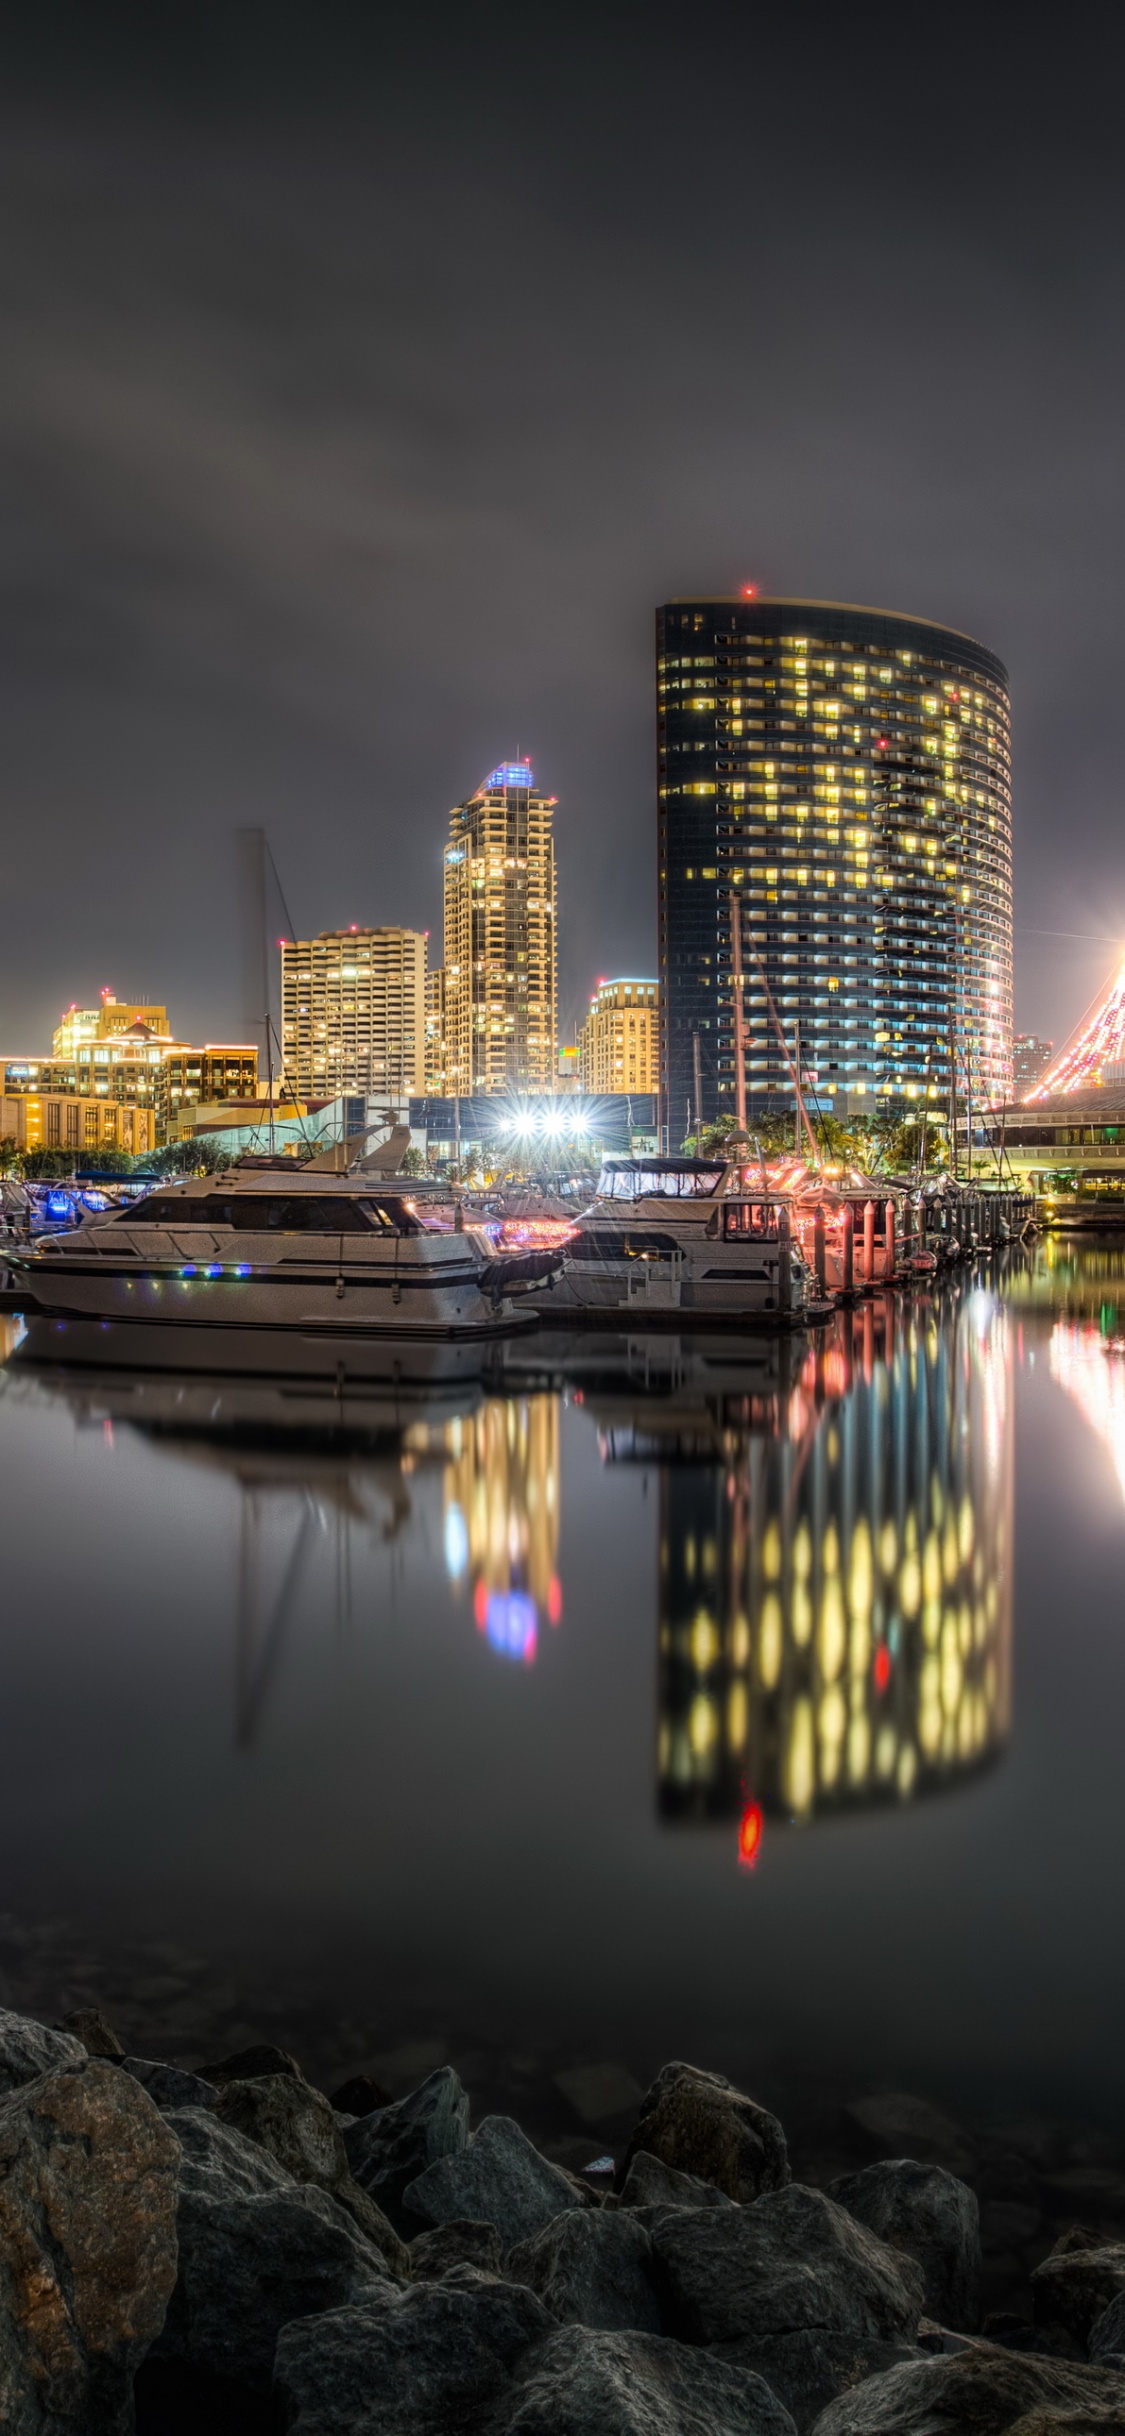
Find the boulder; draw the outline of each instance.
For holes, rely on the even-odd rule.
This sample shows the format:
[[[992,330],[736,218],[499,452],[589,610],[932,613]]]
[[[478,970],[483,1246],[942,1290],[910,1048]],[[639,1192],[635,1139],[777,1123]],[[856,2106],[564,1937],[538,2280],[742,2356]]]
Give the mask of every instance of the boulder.
[[[920,2348],[905,2341],[886,2341],[812,2328],[773,2336],[761,2344],[748,2339],[722,2346],[716,2356],[752,2369],[763,2378],[790,2413],[799,2436],[804,2436],[830,2401],[854,2385],[893,2366],[928,2356]]]
[[[350,2172],[339,2123],[327,2098],[301,2078],[279,2073],[221,2083],[212,2110],[214,2120],[231,2126],[266,2150],[295,2180],[311,2182],[330,2190]]]
[[[234,2052],[228,2056],[199,2066],[199,2075],[217,2088],[231,2081],[282,2074],[303,2082],[305,2077],[297,2060],[286,2051],[264,2042]]]
[[[419,2226],[432,2226],[458,2218],[480,2219],[495,2225],[506,2248],[528,2239],[562,2211],[587,2206],[590,2195],[562,2170],[543,2158],[512,2118],[486,2117],[465,2148],[441,2158],[404,2189],[402,2208]]]
[[[1109,2357],[1125,2358],[1125,2291],[1121,2291],[1113,2298],[1093,2323],[1088,2338],[1088,2347],[1091,2358],[1100,2361]]]
[[[1091,2411],[1117,2410],[1120,2425],[1125,2425],[1125,2378],[1092,2366],[975,2343],[951,2356],[900,2366],[851,2388],[832,2402],[814,2423],[813,2436],[1014,2436],[1017,2428],[1027,2436],[1026,2422],[1033,2414],[1055,2434],[1064,2413],[1078,2414],[1076,2426],[1081,2431]]]
[[[210,2107],[216,2094],[214,2087],[197,2076],[174,2065],[126,2055],[122,2067],[144,2087],[162,2113],[184,2107]]]
[[[722,2207],[728,2208],[736,2204],[725,2192],[691,2174],[679,2171],[643,2150],[638,2150],[631,2157],[619,2195],[619,2205],[625,2209],[660,2205]]]
[[[623,2187],[635,2156],[642,2151],[673,2168],[717,2187],[733,2200],[745,2203],[782,2187],[790,2180],[784,2131],[776,2118],[719,2076],[676,2061],[663,2069],[645,2096],[617,2181]]]
[[[614,2333],[569,2325],[555,2333],[524,2370],[510,2409],[493,2420],[493,2427],[514,2436],[795,2436],[793,2419],[765,2382],[751,2370],[673,2341],[639,2333]]]
[[[277,2341],[275,2379],[290,2436],[449,2436],[475,2428],[507,2392],[515,2363],[554,2330],[544,2305],[527,2289],[481,2277],[462,2267],[450,2281],[419,2283],[379,2298],[286,2325]]]
[[[1065,2234],[1049,2255],[1033,2272],[1031,2279],[1033,2311],[1036,2326],[1056,2336],[1063,2334],[1085,2352],[1094,2325],[1119,2292],[1125,2291],[1125,2242],[1074,2248]]]
[[[170,2111],[167,2120],[180,2145],[180,2186],[217,2202],[226,2198],[289,2189],[294,2177],[260,2146],[233,2127],[219,2122],[209,2108],[187,2107]]]
[[[793,2184],[738,2212],[698,2208],[660,2210],[647,2213],[663,2306],[672,2332],[691,2342],[718,2343],[749,2337],[756,2341],[813,2328],[861,2338],[891,2340],[914,2336],[923,2304],[922,2274],[916,2264],[878,2239],[821,2191]]]
[[[980,2215],[976,2196],[966,2185],[942,2167],[905,2160],[874,2163],[861,2172],[839,2178],[829,2186],[830,2197],[891,2246],[914,2258],[923,2272],[926,2310],[940,2323],[961,2329],[978,2325],[981,2263]]]
[[[504,2249],[495,2226],[478,2220],[456,2219],[417,2236],[409,2245],[411,2272],[417,2280],[437,2280],[455,2267],[466,2265],[486,2274],[502,2277],[504,2269]]]
[[[511,2279],[535,2290],[557,2320],[603,2330],[661,2333],[662,2320],[653,2280],[652,2243],[646,2227],[629,2211],[577,2210],[565,2211],[508,2253],[507,2271]]]
[[[312,2185],[297,2185],[219,2198],[200,2192],[190,2168],[182,2179],[178,2212],[179,2275],[154,2357],[186,2364],[258,2391],[269,2389],[278,2333],[291,2320],[397,2292],[378,2253],[330,2196]]]
[[[52,2068],[68,2065],[82,2066],[87,2060],[87,2051],[80,2040],[69,2032],[49,2028],[39,2022],[13,2012],[0,2009],[0,2098]]]
[[[906,2156],[941,2165],[963,2179],[974,2174],[978,2162],[972,2138],[962,2125],[927,2101],[908,2093],[884,2092],[857,2100],[845,2110],[848,2119],[861,2131],[877,2154],[890,2158]]]
[[[79,2040],[90,2056],[120,2062],[124,2060],[126,2050],[111,2025],[97,2007],[80,2008],[65,2015],[57,2026],[59,2030],[70,2034]]]
[[[417,2220],[409,2220],[402,2207],[403,2191],[437,2160],[464,2150],[468,2138],[469,2100],[455,2071],[445,2066],[431,2074],[419,2089],[397,2102],[365,2116],[343,2130],[344,2146],[354,2179],[379,2206],[399,2233],[409,2235],[419,2230]],[[473,2209],[452,2209],[451,2214],[472,2215]]]
[[[273,2074],[224,2084],[217,2095],[212,2111],[214,2120],[230,2126],[265,2149],[294,2179],[330,2191],[398,2274],[409,2275],[409,2256],[405,2246],[375,2201],[355,2183],[351,2175],[340,2124],[329,2100],[303,2080],[287,2074]]]
[[[132,2427],[132,2374],[161,2328],[176,2275],[177,2144],[147,2094],[114,2064],[89,2059],[80,2047],[81,2063],[48,2070],[0,2100],[0,2428],[25,2436],[125,2436]]]

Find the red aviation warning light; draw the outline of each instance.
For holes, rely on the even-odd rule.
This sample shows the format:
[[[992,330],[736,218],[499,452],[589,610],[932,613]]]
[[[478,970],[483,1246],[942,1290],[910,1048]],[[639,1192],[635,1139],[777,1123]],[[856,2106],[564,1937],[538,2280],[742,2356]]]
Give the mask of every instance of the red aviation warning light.
[[[758,586],[752,583],[742,585],[742,597],[745,599],[752,599],[758,596]]]
[[[750,1802],[744,1808],[739,1822],[738,1837],[738,1865],[745,1870],[755,1868],[761,1845],[763,1830],[763,1810],[757,1802]]]

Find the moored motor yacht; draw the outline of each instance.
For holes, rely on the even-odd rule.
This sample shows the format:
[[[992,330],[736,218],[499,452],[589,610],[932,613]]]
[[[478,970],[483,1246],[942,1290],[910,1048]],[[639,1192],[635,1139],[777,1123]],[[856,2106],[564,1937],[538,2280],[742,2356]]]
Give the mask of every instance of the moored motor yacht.
[[[790,1204],[758,1183],[744,1181],[745,1172],[728,1160],[653,1156],[604,1161],[595,1200],[579,1220],[566,1250],[566,1267],[549,1292],[531,1294],[542,1316],[559,1321],[598,1313],[645,1324],[671,1313],[787,1326],[816,1315],[814,1279],[794,1232]]]
[[[307,1332],[463,1335],[500,1332],[532,1321],[531,1305],[511,1298],[548,1281],[563,1262],[564,1246],[559,1239],[505,1244],[502,1226],[473,1223],[452,1201],[411,1193],[409,1180],[303,1171],[288,1161],[252,1163],[221,1175],[165,1185],[128,1207],[86,1216],[81,1224],[6,1255],[39,1310],[78,1317],[247,1330],[295,1328]]]

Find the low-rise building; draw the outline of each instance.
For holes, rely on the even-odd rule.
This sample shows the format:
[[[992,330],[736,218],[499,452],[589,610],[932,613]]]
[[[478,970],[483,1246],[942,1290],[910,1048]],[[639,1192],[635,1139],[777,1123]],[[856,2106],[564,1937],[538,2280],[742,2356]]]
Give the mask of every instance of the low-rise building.
[[[170,1037],[170,1027],[166,1006],[155,1002],[121,1002],[107,989],[102,992],[96,1008],[80,1008],[74,1001],[61,1017],[53,1036],[53,1056],[58,1059],[71,1059],[83,1046],[108,1040],[137,1026],[152,1034]]]
[[[151,1152],[157,1143],[154,1111],[124,1103],[51,1091],[33,1090],[0,1095],[0,1140],[13,1141],[18,1151],[46,1150],[66,1152],[77,1162],[95,1162],[101,1153],[111,1150],[141,1157]]]

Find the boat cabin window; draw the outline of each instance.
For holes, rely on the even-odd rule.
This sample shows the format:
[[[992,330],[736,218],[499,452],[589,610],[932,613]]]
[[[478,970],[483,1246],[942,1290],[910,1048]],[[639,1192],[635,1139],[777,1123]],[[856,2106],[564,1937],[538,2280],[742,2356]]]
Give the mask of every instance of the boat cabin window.
[[[405,1233],[418,1232],[418,1223],[396,1203],[364,1201],[344,1196],[240,1194],[224,1195],[217,1193],[197,1196],[155,1195],[137,1203],[123,1215],[123,1223],[179,1228],[222,1227],[257,1233],[361,1234],[375,1226]]]
[[[681,1166],[658,1162],[607,1162],[603,1166],[598,1187],[599,1197],[629,1201],[641,1198],[682,1199],[709,1198],[718,1193],[723,1181],[724,1167],[683,1162]]]
[[[776,1206],[767,1203],[746,1201],[728,1201],[723,1206],[724,1235],[728,1239],[750,1236],[774,1236],[778,1230],[778,1212]]]

